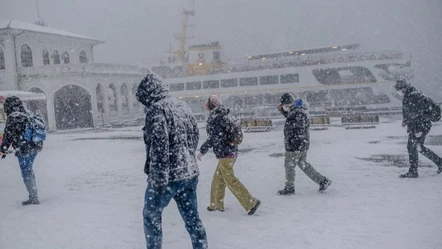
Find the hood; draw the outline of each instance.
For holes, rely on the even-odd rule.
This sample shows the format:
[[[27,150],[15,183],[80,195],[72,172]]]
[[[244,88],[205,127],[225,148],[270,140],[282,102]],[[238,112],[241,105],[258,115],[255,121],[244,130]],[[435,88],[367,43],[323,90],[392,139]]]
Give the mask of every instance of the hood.
[[[160,100],[165,98],[170,97],[169,91],[163,86],[161,80],[158,79],[155,75],[151,74],[147,74],[141,81],[137,89],[136,96],[137,100],[144,105],[144,106],[149,107],[154,103]]]
[[[406,87],[405,91],[405,95],[407,95],[413,92],[418,91],[415,87],[409,85],[409,86]]]
[[[19,112],[26,113],[26,111],[21,100],[17,97],[16,96],[13,96],[6,98],[4,105],[4,110],[7,116],[14,112]]]
[[[230,111],[226,106],[221,104],[210,112],[210,115],[212,118],[218,116],[224,116],[229,114],[230,112]]]

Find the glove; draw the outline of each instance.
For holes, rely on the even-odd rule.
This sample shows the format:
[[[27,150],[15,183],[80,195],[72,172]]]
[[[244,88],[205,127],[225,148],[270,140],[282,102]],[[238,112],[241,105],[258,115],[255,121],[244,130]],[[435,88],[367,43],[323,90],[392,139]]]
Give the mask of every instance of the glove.
[[[282,105],[278,105],[277,108],[278,111],[281,111],[282,109]]]
[[[422,136],[422,132],[417,132],[419,133],[415,133],[415,137],[417,138],[420,138]]]
[[[404,121],[402,121],[402,127],[408,126],[406,125],[408,124]]]
[[[195,157],[199,160],[197,161],[201,161],[201,159],[203,155],[201,152],[198,152],[197,156]]]

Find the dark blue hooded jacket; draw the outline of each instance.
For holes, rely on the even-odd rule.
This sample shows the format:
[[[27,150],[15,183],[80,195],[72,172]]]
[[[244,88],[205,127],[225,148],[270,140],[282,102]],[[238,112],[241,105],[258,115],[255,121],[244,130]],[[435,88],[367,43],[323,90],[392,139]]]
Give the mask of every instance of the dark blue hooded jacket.
[[[301,151],[299,152],[308,151],[310,143],[309,130],[310,122],[308,116],[307,109],[307,105],[303,104],[302,100],[298,100],[290,106],[290,110],[287,112],[282,109],[280,111],[286,118],[284,129],[284,133],[285,147],[286,151],[294,152],[295,151]]]
[[[146,154],[145,173],[149,175],[148,182],[157,187],[164,187],[170,182],[193,178],[199,174],[199,171],[195,156],[199,138],[199,132],[196,121],[188,105],[184,102],[171,97],[168,91],[154,75],[150,74],[143,78],[143,79],[138,87],[136,95],[138,101],[142,103],[146,108],[146,114],[145,125],[143,129],[146,148]]]
[[[406,122],[408,131],[410,133],[416,133],[420,132],[427,133],[429,132],[432,126],[430,119],[430,115],[428,111],[428,102],[427,97],[413,87],[412,86],[408,86],[405,91],[403,102],[403,120]]]
[[[234,157],[237,155],[238,149],[237,145],[232,144],[228,142],[227,132],[229,129],[229,125],[231,125],[231,122],[229,122],[229,118],[233,118],[229,115],[230,111],[225,105],[220,105],[211,111],[207,121],[207,125],[206,129],[208,138],[203,144],[200,149],[200,152],[203,154],[207,153],[210,148],[213,148],[214,155],[218,158]]]

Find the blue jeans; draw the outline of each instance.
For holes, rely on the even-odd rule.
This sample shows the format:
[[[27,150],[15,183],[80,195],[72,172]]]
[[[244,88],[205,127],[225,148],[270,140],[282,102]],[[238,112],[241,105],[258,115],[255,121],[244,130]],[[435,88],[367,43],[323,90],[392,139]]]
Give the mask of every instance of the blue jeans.
[[[178,209],[185,224],[185,226],[191,238],[193,249],[208,249],[208,244],[206,234],[204,227],[198,213],[197,196],[196,192],[198,181],[198,177],[193,177],[195,178],[170,183],[165,187],[160,190],[155,190],[151,184],[148,184],[145,195],[145,202],[143,211],[144,221],[144,230],[146,239],[147,249],[162,249],[162,212],[173,198],[177,204]]]
[[[38,153],[37,151],[34,151],[27,154],[22,155],[18,156],[19,165],[21,170],[22,177],[27,190],[29,194],[29,200],[38,200],[38,196],[36,183],[35,176],[33,170],[33,164],[36,157]]]

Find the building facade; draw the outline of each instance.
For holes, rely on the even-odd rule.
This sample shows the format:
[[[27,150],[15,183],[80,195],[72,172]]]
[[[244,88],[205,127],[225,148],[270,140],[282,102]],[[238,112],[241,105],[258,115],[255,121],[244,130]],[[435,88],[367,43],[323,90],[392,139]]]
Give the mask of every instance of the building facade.
[[[94,63],[93,47],[104,42],[93,38],[52,29],[41,25],[12,20],[0,22],[0,90],[18,90],[44,93],[46,97],[46,103],[35,103],[33,109],[45,117],[50,131],[65,129],[95,127],[124,124],[135,122],[143,118],[143,110],[140,104],[135,100],[135,92],[140,79],[149,71],[134,66],[102,63]]]

